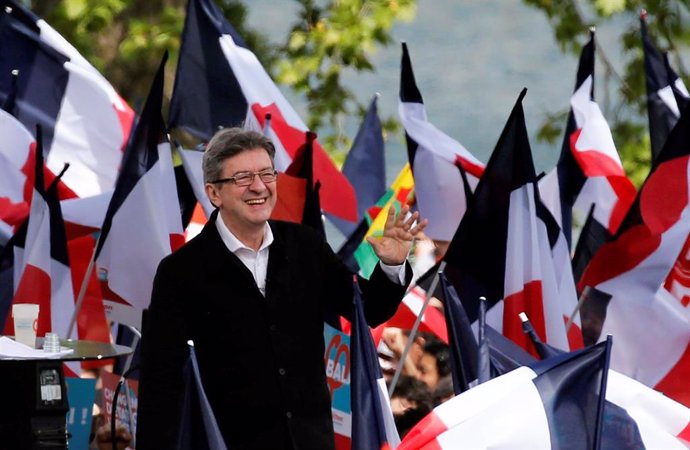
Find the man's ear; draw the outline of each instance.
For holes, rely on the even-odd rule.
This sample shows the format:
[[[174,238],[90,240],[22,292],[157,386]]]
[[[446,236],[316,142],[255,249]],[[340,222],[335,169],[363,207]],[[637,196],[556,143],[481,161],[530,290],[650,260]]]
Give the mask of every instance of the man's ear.
[[[219,195],[214,185],[210,183],[206,183],[208,184],[205,184],[205,190],[211,204],[216,208],[218,208],[220,203]]]

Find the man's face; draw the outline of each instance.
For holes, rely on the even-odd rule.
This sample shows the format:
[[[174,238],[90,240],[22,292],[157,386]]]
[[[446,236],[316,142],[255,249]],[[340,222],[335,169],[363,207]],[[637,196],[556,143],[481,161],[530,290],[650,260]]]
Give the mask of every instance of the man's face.
[[[219,208],[221,216],[229,229],[235,233],[262,228],[270,217],[276,202],[276,181],[266,183],[256,174],[249,186],[239,186],[232,182],[206,184],[206,191],[211,202]],[[245,151],[225,160],[223,164],[222,178],[235,177],[241,174],[259,172],[273,169],[272,161],[265,149],[259,147]]]

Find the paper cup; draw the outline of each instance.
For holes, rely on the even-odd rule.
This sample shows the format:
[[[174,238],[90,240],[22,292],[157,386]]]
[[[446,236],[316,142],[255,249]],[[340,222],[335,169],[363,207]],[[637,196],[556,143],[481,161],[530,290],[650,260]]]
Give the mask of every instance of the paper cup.
[[[12,313],[14,324],[14,333],[16,341],[35,348],[36,342],[36,334],[38,323],[39,305],[35,304],[12,304]]]

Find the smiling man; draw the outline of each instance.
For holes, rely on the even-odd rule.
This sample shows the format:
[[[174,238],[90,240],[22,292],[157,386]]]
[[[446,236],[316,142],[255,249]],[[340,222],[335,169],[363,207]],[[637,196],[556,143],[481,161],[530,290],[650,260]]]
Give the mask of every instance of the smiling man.
[[[276,201],[276,173],[273,163],[275,146],[261,134],[236,128],[221,130],[209,143],[202,162],[206,192],[215,210],[200,235],[161,262],[156,275],[148,319],[143,332],[137,440],[137,449],[176,449],[183,402],[183,367],[187,357],[186,341],[193,339],[204,386],[224,439],[230,449],[333,449],[334,443],[330,404],[324,365],[323,317],[325,311],[351,316],[354,277],[318,233],[302,225],[269,220]],[[365,316],[373,327],[393,316],[412,276],[406,259],[414,238],[427,225],[404,207],[396,217],[391,209],[382,236],[368,240],[381,261],[369,280],[359,279],[365,302]]]

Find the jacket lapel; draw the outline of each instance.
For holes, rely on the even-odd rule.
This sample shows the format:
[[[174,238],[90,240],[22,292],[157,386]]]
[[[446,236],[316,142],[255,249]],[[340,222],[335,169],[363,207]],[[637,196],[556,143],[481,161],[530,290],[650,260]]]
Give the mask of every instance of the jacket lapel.
[[[252,286],[258,295],[261,296],[253,276],[249,270],[236,255],[229,251],[219,234],[215,224],[218,214],[218,210],[215,210],[197,238],[201,240],[201,245],[206,266],[206,272],[209,277],[209,281],[233,284],[238,282]]]
[[[280,294],[289,283],[290,274],[286,267],[289,267],[289,258],[287,254],[286,241],[281,229],[277,226],[275,222],[269,221],[273,234],[274,240],[270,247],[267,271],[266,290],[266,298],[269,304],[277,299]]]

